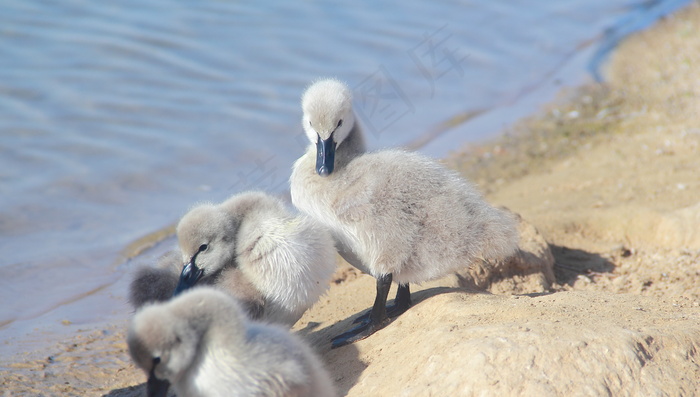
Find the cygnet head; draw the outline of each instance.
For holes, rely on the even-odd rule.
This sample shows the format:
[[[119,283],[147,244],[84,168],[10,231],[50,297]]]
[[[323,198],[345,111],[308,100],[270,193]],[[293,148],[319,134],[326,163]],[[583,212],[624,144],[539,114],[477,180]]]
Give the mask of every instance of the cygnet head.
[[[352,107],[352,93],[346,84],[336,79],[324,79],[314,83],[303,93],[302,101],[303,118],[302,122],[305,133],[311,142],[317,146],[317,159],[316,170],[319,175],[326,176],[333,172],[334,164],[335,150],[349,134],[355,123]]]
[[[235,216],[240,224],[247,215],[258,213],[268,214],[273,213],[280,215],[284,213],[284,209],[282,203],[276,198],[261,191],[247,191],[233,196],[222,203],[220,207],[231,216]]]
[[[234,311],[238,306],[224,293],[208,288],[188,291],[175,299],[164,303],[147,306],[137,313],[132,320],[127,337],[127,341],[130,354],[136,364],[149,374],[149,385],[158,381],[177,382],[193,363],[206,333],[217,315],[225,315],[227,323],[236,324],[243,318],[239,308],[238,313]],[[242,330],[244,325],[240,323]]]
[[[216,273],[229,263],[234,260],[235,250],[233,246],[237,229],[237,220],[228,215],[224,209],[214,204],[202,204],[192,209],[182,218],[177,227],[177,235],[180,248],[185,264],[175,291],[175,295],[195,285],[198,280]]]
[[[168,380],[173,381],[177,379],[192,361],[195,355],[194,347],[198,344],[192,342],[192,335],[184,329],[180,320],[160,306],[147,306],[134,317],[127,339],[130,354],[137,365],[149,374],[149,378],[154,376],[160,380]]]

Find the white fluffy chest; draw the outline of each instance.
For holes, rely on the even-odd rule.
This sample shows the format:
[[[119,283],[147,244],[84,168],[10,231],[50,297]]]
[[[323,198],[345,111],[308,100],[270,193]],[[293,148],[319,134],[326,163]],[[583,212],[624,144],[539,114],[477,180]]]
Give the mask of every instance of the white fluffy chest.
[[[354,252],[365,261],[370,262],[377,257],[377,250],[373,248],[375,239],[359,228],[357,224],[338,217],[339,208],[335,208],[335,204],[338,200],[337,195],[346,193],[344,189],[338,181],[322,177],[316,174],[313,167],[313,158],[308,153],[294,163],[290,189],[293,204],[301,211],[322,225],[332,233],[333,237],[338,244],[347,248]]]

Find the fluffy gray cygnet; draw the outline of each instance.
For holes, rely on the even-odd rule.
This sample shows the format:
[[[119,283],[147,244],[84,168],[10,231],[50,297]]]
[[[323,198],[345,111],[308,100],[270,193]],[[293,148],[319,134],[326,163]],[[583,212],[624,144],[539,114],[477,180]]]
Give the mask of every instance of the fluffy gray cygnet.
[[[305,154],[295,162],[290,180],[292,202],[301,211],[329,228],[335,239],[338,250],[347,261],[377,278],[377,296],[368,319],[354,329],[333,339],[333,346],[337,347],[367,337],[388,323],[386,300],[392,280],[399,284],[395,305],[389,309],[389,317],[406,311],[411,305],[409,283],[419,283],[435,279],[480,260],[506,258],[517,250],[518,235],[514,215],[486,203],[477,189],[456,173],[420,154],[398,150],[366,151],[364,140],[352,108],[352,96],[348,87],[338,80],[326,79],[314,82],[302,96],[303,128],[311,144]]]
[[[234,298],[223,292],[211,288],[203,287],[187,291],[167,302],[146,305],[133,317],[127,336],[129,351],[136,364],[148,374],[148,396],[166,396],[168,382],[179,397],[256,396],[294,396],[323,397],[336,395],[331,379],[317,356],[303,341],[279,326],[262,324],[247,319]]]
[[[177,227],[177,236],[185,264],[175,294],[196,284],[200,279],[230,293],[249,305],[249,312],[256,313],[261,320],[292,326],[327,290],[336,267],[334,242],[323,227],[305,215],[294,215],[287,210],[282,201],[262,192],[246,192],[234,196],[220,204],[205,204],[195,207],[182,218]]]

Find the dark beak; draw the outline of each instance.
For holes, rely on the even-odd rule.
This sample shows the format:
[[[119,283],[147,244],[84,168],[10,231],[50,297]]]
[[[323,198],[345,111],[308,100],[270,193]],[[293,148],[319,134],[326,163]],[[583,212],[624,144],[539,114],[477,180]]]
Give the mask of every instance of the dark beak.
[[[192,260],[184,266],[180,276],[178,284],[172,296],[176,296],[185,290],[193,287],[202,276],[203,274],[203,270],[197,267],[194,261]]]
[[[333,134],[331,134],[327,140],[323,140],[318,136],[317,147],[317,155],[316,170],[319,175],[325,177],[332,173],[334,168],[334,160],[336,145]]]
[[[159,379],[155,376],[155,364],[149,373],[149,376],[147,382],[147,391],[146,395],[149,397],[167,397],[167,394],[170,384],[167,380],[163,380]]]

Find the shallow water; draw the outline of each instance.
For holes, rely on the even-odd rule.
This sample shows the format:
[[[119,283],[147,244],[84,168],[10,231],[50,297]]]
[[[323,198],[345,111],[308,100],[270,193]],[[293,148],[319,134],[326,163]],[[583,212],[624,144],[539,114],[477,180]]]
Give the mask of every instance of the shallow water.
[[[0,282],[0,348],[3,354],[37,346],[38,342],[78,327],[128,315],[124,300],[128,272],[137,262],[147,262],[174,243],[171,239],[131,261],[143,237],[173,224],[192,204],[202,200],[217,201],[241,190],[257,188],[284,193],[291,164],[305,149],[300,123],[299,97],[305,86],[319,76],[337,76],[353,86],[356,110],[373,148],[405,145],[438,157],[469,142],[486,139],[550,99],[561,85],[576,85],[586,79],[620,37],[681,6],[686,1],[572,0],[559,1],[423,2],[360,2],[337,4],[325,1],[294,2],[271,1],[260,4],[208,1],[185,3],[164,0],[108,2],[8,0],[0,3],[0,245],[2,278]],[[466,121],[442,124],[465,113],[479,115]]]

